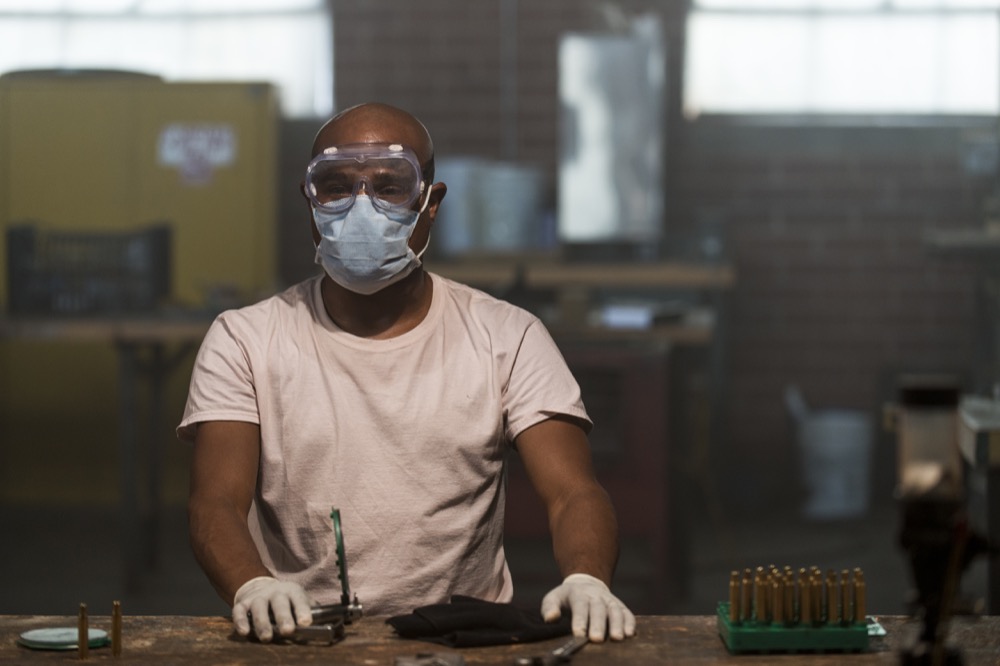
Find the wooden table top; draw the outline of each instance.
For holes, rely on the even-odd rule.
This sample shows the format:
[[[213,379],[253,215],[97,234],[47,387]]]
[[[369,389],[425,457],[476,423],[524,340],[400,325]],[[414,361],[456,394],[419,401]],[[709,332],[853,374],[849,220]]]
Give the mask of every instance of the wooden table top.
[[[223,664],[237,665],[315,663],[392,666],[396,656],[454,650],[439,645],[399,639],[381,617],[367,617],[348,627],[345,640],[333,645],[261,644],[236,636],[228,617],[128,616],[123,619],[123,649],[120,659],[113,658],[110,648],[90,649],[88,663],[186,664],[192,666]],[[730,655],[718,635],[714,616],[642,616],[638,618],[637,636],[624,642],[589,644],[572,658],[575,666],[598,666],[679,664],[779,664],[783,666],[849,664],[898,664],[897,648],[917,626],[903,617],[880,617],[881,622],[888,632],[886,637],[873,638],[869,652],[852,654]],[[46,627],[76,627],[75,616],[0,616],[0,663],[40,663],[78,661],[76,651],[56,652],[35,651],[16,645],[16,639],[23,631]],[[962,648],[967,666],[1000,664],[1000,615],[977,618],[956,618],[949,633],[950,640]],[[465,649],[460,651],[467,664],[512,664],[516,657],[541,655],[559,645],[564,639],[518,645]],[[90,627],[110,631],[110,617],[91,616]]]

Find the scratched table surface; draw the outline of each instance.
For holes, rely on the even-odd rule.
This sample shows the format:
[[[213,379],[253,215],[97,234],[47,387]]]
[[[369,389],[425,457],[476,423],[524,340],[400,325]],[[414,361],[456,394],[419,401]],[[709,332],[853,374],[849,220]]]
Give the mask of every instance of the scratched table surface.
[[[396,657],[455,650],[431,643],[399,639],[381,617],[367,617],[348,627],[345,639],[333,645],[267,644],[251,642],[234,634],[230,621],[225,617],[124,616],[121,657],[114,659],[110,648],[90,648],[87,663],[218,665],[295,664],[392,665]],[[917,627],[904,617],[880,617],[888,635],[872,639],[869,651],[855,654],[729,655],[718,634],[714,616],[642,616],[638,618],[637,636],[628,641],[587,645],[571,659],[576,666],[599,666],[677,664],[778,664],[783,665],[898,664],[898,648]],[[0,663],[79,663],[76,651],[55,652],[35,651],[19,646],[16,641],[21,632],[42,627],[76,627],[76,616],[0,616]],[[1000,616],[955,619],[949,631],[949,640],[960,646],[967,666],[1000,664]],[[459,650],[466,664],[513,664],[516,657],[539,655],[560,645],[564,638],[536,643]],[[110,616],[91,616],[90,627],[110,631]]]

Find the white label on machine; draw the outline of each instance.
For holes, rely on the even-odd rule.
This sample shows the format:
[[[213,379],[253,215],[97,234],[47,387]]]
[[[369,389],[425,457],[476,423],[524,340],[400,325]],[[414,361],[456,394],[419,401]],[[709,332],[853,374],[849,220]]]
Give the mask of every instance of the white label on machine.
[[[234,163],[236,153],[236,137],[234,129],[229,124],[190,124],[174,123],[163,128],[158,138],[157,155],[158,162],[163,165],[176,168],[187,185],[204,185],[211,181],[215,169]]]

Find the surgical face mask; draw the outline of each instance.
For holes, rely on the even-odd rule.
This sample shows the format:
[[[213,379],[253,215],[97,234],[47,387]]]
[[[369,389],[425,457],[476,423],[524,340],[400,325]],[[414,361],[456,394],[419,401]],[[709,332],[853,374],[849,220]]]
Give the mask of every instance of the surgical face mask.
[[[409,210],[390,212],[377,209],[367,195],[358,195],[353,205],[345,211],[330,212],[313,205],[313,217],[321,238],[317,247],[316,261],[336,283],[349,290],[361,294],[370,295],[404,278],[421,265],[421,258],[430,241],[417,254],[407,245],[417,221],[429,202],[429,187],[427,196],[419,211]]]

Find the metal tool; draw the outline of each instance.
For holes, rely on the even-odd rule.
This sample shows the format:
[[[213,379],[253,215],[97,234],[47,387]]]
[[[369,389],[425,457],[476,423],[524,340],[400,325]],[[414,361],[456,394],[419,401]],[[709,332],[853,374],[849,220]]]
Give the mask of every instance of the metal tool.
[[[328,645],[341,641],[345,636],[345,624],[342,618],[337,618],[329,622],[320,624],[315,624],[308,626],[297,626],[292,634],[284,638],[296,643],[323,643]]]
[[[362,607],[355,597],[353,602],[347,605],[337,604],[312,607],[311,612],[313,621],[311,626],[297,626],[294,632],[287,639],[296,642],[304,643],[311,642],[321,642],[331,644],[343,639],[345,635],[345,626],[362,617]]]
[[[341,585],[341,603],[317,606],[311,609],[312,621],[311,626],[296,626],[295,631],[286,639],[299,643],[322,642],[330,645],[343,639],[345,635],[345,625],[361,619],[363,615],[363,608],[355,594],[352,600],[348,580],[347,563],[339,509],[333,508],[330,515],[332,520],[336,546],[338,575]],[[279,635],[276,625],[273,634]]]
[[[545,655],[530,657],[517,657],[514,662],[516,666],[553,666],[559,664],[564,664],[570,662],[573,655],[589,642],[588,636],[575,636],[565,643]]]
[[[969,523],[967,489],[956,427],[961,384],[956,377],[932,375],[912,375],[902,378],[900,389],[900,409],[897,417],[899,482],[895,494],[901,507],[901,524],[897,541],[906,552],[916,593],[911,613],[922,623],[919,633],[907,640],[900,651],[900,663],[906,665],[931,663],[964,664],[961,647],[946,640],[951,617],[955,611],[961,577],[974,558],[991,552],[986,537],[972,530]]]

